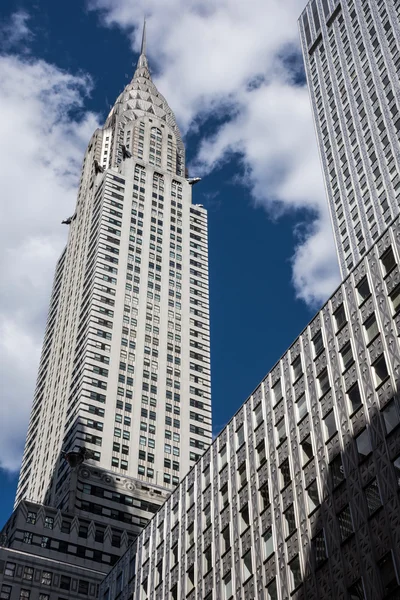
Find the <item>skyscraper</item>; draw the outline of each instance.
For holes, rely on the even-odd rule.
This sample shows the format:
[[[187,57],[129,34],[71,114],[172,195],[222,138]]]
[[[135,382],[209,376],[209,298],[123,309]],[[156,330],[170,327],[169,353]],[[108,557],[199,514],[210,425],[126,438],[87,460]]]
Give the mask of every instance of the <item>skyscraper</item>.
[[[398,84],[400,69],[400,5],[394,0],[343,0],[310,0],[299,21],[306,71],[334,233],[342,275],[346,276],[399,212],[400,200],[400,157],[399,150],[400,128],[400,90]]]
[[[85,450],[91,464],[144,483],[171,489],[187,471],[211,441],[207,227],[207,213],[201,205],[192,205],[192,180],[187,178],[184,146],[173,112],[152,81],[146,58],[146,31],[144,26],[141,53],[133,79],[120,95],[108,116],[104,126],[93,134],[84,157],[75,213],[65,222],[69,225],[68,243],[57,265],[37,383],[16,498],[16,505],[24,498],[64,509],[68,504],[68,495],[63,486],[71,471],[61,452]]]

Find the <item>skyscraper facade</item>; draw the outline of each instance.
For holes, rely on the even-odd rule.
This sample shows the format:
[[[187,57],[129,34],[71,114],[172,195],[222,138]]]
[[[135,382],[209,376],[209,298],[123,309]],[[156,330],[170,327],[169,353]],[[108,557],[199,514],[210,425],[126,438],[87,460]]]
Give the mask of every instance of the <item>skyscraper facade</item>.
[[[242,406],[105,579],[100,588],[100,600],[181,600],[289,600],[397,600],[400,596],[400,404],[398,390],[400,362],[400,215],[368,252]]]
[[[88,463],[147,485],[172,489],[211,442],[207,225],[207,214],[202,206],[192,204],[192,180],[187,178],[184,146],[173,112],[152,81],[145,54],[146,36],[144,27],[141,53],[133,79],[118,98],[102,128],[95,131],[85,153],[75,213],[65,222],[69,225],[68,243],[57,265],[37,383],[16,498],[16,506],[23,498],[63,509],[70,504],[71,486],[64,485],[70,474],[69,464],[62,456],[63,451],[85,451]]]
[[[310,0],[299,21],[305,65],[333,228],[342,275],[346,276],[399,212],[400,200],[400,155],[399,151],[400,129],[400,90],[398,85],[400,70],[400,5],[394,0]]]

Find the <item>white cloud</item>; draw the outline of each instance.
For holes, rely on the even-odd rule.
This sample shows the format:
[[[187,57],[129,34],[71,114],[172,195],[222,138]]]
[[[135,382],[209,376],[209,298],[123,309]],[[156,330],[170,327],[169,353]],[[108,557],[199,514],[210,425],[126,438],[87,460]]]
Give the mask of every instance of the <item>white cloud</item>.
[[[293,281],[297,296],[313,306],[320,304],[339,282],[339,274],[316,143],[307,88],[295,82],[301,65],[297,21],[306,0],[249,0],[243,2],[200,0],[171,0],[162,3],[156,0],[89,0],[89,8],[100,11],[104,23],[109,26],[121,26],[131,38],[133,48],[138,51],[143,15],[148,15],[148,54],[157,71],[156,83],[174,111],[183,130],[197,128],[202,136],[201,124],[208,118],[217,115],[223,122],[210,137],[203,137],[196,163],[198,171],[207,172],[217,168],[234,154],[240,157],[249,190],[255,202],[265,207],[273,219],[288,210],[310,209],[307,225],[302,227],[302,235],[295,238],[297,244],[293,258]],[[300,211],[299,220],[304,219],[304,211]]]
[[[0,45],[5,49],[9,49],[15,46],[19,45],[19,51],[23,50],[27,50],[27,47],[23,47],[23,45],[32,39],[33,35],[28,25],[29,15],[25,10],[19,10],[12,14],[8,21],[4,21],[0,29]]]
[[[73,213],[76,197],[76,189],[85,146],[98,123],[94,114],[82,112],[84,98],[92,86],[88,77],[68,74],[45,62],[8,55],[0,56],[0,104],[2,143],[0,147],[0,163],[2,167],[2,189],[0,197],[1,224],[0,235],[0,267],[2,275],[2,284],[0,288],[0,364],[3,399],[0,404],[0,467],[15,471],[19,466],[33,393],[55,263],[66,241],[68,228],[61,225],[61,220]]]

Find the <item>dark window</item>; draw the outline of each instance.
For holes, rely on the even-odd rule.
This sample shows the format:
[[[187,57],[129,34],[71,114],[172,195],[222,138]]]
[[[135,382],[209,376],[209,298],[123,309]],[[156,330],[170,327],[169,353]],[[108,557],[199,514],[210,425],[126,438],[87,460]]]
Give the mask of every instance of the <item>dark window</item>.
[[[376,479],[373,479],[365,488],[364,490],[368,508],[369,514],[372,515],[375,511],[379,509],[382,504],[379,491],[378,483]]]
[[[71,583],[71,579],[70,577],[61,575],[60,580],[60,589],[69,590],[70,588]]]
[[[358,383],[356,383],[348,390],[347,394],[349,403],[349,407],[350,413],[354,412],[360,407],[362,403],[361,396],[359,388]]]
[[[281,464],[280,468],[281,482],[281,488],[283,488],[287,486],[291,481],[291,476],[290,472],[289,459],[287,459]]]
[[[319,331],[318,332],[314,337],[312,341],[313,341],[314,350],[315,356],[319,355],[319,354],[324,348],[322,333],[323,332]]]
[[[372,446],[369,433],[366,427],[361,433],[357,435],[355,439],[358,453],[360,458],[364,458],[368,456],[372,451]]]
[[[365,600],[364,588],[363,587],[362,579],[358,579],[348,590],[350,600]]]
[[[388,553],[383,559],[379,561],[378,565],[385,594],[387,594],[399,588],[398,580],[393,562],[392,554]]]
[[[399,411],[397,404],[395,400],[391,400],[381,411],[384,418],[385,428],[388,435],[393,429],[395,429],[400,422],[400,418]]]
[[[370,295],[371,294],[369,285],[367,277],[364,277],[357,287],[358,298],[360,304],[366,300]]]
[[[342,541],[344,541],[354,532],[353,527],[350,509],[350,507],[348,506],[338,514],[339,527]]]
[[[347,322],[346,317],[345,309],[343,304],[341,304],[335,312],[334,315],[336,327],[337,330],[341,329],[344,325]]]
[[[396,265],[396,262],[392,248],[391,246],[384,254],[380,257],[385,275]]]
[[[385,381],[388,376],[388,372],[384,355],[383,353],[372,366],[373,368],[375,378],[375,382],[376,386],[378,386],[384,381]]]
[[[312,543],[313,555],[316,567],[324,562],[327,558],[326,549],[325,539],[323,529],[313,538]]]

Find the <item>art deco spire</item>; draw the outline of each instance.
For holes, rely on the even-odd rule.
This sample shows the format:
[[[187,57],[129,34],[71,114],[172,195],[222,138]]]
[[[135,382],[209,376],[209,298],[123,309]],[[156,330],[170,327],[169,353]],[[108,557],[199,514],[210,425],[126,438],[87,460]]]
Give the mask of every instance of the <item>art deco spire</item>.
[[[150,71],[149,70],[146,55],[146,20],[144,20],[142,35],[141,52],[138,61],[136,70],[134,74],[134,79],[139,77],[143,77],[149,79],[151,79]]]

